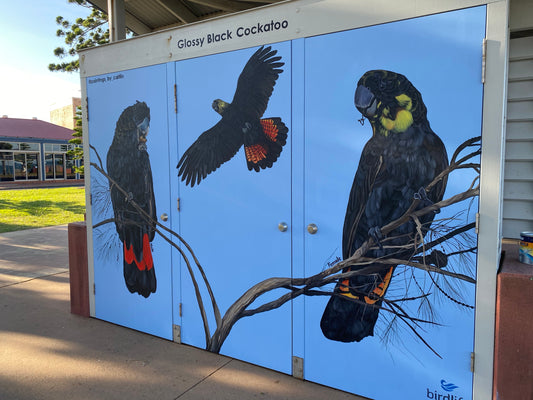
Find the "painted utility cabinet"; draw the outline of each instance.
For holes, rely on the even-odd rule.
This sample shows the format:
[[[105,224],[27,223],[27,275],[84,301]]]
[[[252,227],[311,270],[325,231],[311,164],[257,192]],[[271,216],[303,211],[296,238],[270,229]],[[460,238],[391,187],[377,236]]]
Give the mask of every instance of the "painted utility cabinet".
[[[108,46],[81,54],[86,98],[90,172],[87,187],[90,194],[89,220],[90,268],[94,286],[92,313],[97,318],[270,368],[373,399],[470,399],[491,388],[474,390],[472,366],[475,345],[477,260],[480,170],[483,158],[483,45],[491,6],[474,2],[471,8],[439,10],[391,19],[374,17],[373,25],[339,20],[338,28],[305,29],[302,12],[321,13],[320,7],[304,1],[221,19]],[[96,66],[99,52],[115,50],[117,57],[108,67]],[[331,1],[331,7],[344,5],[350,13],[361,9],[351,2]],[[126,61],[137,45],[141,61]],[[147,45],[154,51],[152,57],[141,52]]]

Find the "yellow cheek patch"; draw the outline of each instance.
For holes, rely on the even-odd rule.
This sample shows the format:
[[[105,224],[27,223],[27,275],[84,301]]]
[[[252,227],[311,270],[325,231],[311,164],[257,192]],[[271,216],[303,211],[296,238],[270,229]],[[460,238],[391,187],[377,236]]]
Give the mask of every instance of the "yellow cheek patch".
[[[386,131],[391,131],[396,133],[403,132],[410,127],[413,122],[413,118],[411,112],[405,109],[402,109],[397,112],[396,119],[393,120],[384,116],[383,115],[380,119],[381,124]]]
[[[394,132],[404,132],[413,122],[413,118],[411,112],[405,109],[401,109],[397,114],[394,126]]]
[[[399,106],[409,111],[412,109],[412,101],[410,97],[405,94],[401,94],[401,95],[395,97],[395,98],[397,101]]]
[[[395,125],[395,121],[386,117],[387,116],[382,116],[380,119],[381,124],[386,131],[392,131]]]

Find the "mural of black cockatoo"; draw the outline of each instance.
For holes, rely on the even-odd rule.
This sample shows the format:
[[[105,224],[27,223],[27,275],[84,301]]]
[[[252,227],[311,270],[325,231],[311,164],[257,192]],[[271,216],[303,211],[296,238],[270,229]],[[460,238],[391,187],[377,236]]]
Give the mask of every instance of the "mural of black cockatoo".
[[[270,168],[278,158],[286,142],[288,129],[279,117],[262,118],[267,106],[278,76],[284,71],[280,67],[284,66],[280,56],[276,56],[278,50],[273,50],[268,46],[259,48],[250,58],[239,76],[236,90],[232,102],[228,103],[219,99],[214,100],[212,104],[213,109],[222,116],[221,120],[211,128],[201,134],[198,138],[184,153],[177,166],[182,180],[192,187],[233,157],[243,145],[248,169],[258,172],[262,169]]]
[[[152,256],[151,245],[155,232],[156,210],[151,169],[149,157],[147,150],[147,137],[150,120],[150,110],[146,103],[138,102],[123,111],[117,122],[113,140],[107,154],[107,173],[116,184],[110,181],[110,192],[116,229],[123,246],[123,270],[126,286],[131,293],[138,293],[146,298],[156,291],[156,278]],[[132,200],[151,217],[151,221],[134,208]],[[116,185],[127,191],[127,196],[118,190]]]
[[[410,206],[415,198],[420,199],[418,210],[442,199],[447,181],[442,180],[428,192],[423,189],[442,171],[448,166],[447,152],[440,138],[433,132],[427,119],[427,111],[420,93],[406,77],[398,73],[381,70],[373,70],[365,73],[358,82],[354,99],[356,107],[371,124],[373,135],[363,149],[350,193],[344,223],[342,241],[343,258],[347,259],[371,236],[379,244],[366,253],[366,257],[374,258],[387,256],[398,252],[398,247],[407,244],[416,235],[416,227],[413,221],[407,222],[390,233],[386,239],[382,237],[380,228],[400,217]],[[353,276],[338,282],[322,316],[320,328],[328,339],[344,342],[360,341],[367,336],[372,336],[382,303],[396,266],[375,263],[363,267],[373,269],[374,273]],[[422,233],[426,234],[434,218],[433,212],[420,217]],[[355,270],[363,266],[346,267],[343,272]]]

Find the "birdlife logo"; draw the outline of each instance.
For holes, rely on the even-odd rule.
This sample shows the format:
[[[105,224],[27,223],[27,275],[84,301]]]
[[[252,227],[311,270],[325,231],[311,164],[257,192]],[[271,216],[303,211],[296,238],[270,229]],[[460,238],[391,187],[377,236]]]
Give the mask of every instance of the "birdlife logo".
[[[440,383],[440,389],[430,389],[431,388],[426,388],[426,398],[433,400],[465,400],[462,396],[451,392],[453,392],[460,387],[456,385],[441,378]],[[441,388],[445,393],[441,393]]]
[[[447,383],[446,381],[442,379],[440,382],[441,384],[442,389],[443,389],[448,392],[451,392],[457,388],[459,387],[452,383]]]

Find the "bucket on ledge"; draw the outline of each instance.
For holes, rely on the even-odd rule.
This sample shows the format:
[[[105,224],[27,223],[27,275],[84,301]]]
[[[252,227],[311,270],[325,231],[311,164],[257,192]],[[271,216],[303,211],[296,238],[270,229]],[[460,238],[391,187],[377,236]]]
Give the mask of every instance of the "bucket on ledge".
[[[523,263],[533,265],[533,232],[520,232],[521,239],[519,243],[519,261]]]

